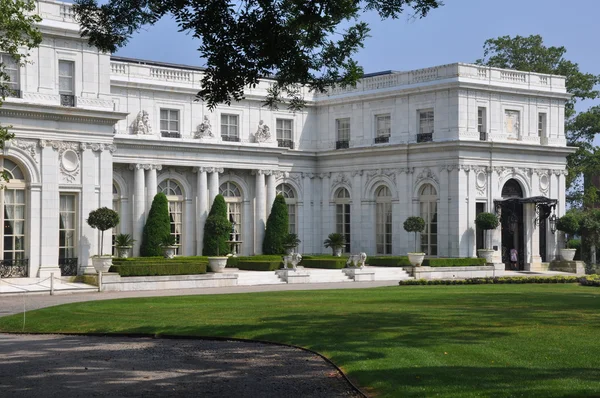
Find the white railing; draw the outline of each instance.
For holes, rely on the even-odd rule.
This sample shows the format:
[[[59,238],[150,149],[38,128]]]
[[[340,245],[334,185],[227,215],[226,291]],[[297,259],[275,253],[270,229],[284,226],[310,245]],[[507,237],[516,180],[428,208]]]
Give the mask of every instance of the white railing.
[[[527,81],[527,75],[528,74],[519,72],[511,71],[501,71],[501,80],[519,83],[526,83]]]
[[[62,20],[67,20],[73,22],[75,21],[74,15],[75,16],[73,9],[71,5],[62,4],[60,7],[60,16],[64,19]]]
[[[192,73],[188,71],[183,71],[179,70],[151,67],[150,70],[150,77],[156,79],[171,81],[181,81],[188,82],[192,81]]]
[[[111,72],[114,74],[128,74],[128,65],[126,64],[121,63],[111,62]]]

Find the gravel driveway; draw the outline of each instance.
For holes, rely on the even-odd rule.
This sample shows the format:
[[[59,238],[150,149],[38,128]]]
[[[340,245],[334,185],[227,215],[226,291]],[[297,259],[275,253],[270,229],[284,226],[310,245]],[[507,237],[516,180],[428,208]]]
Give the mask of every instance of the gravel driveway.
[[[197,397],[359,397],[335,368],[316,355],[302,350],[276,345],[230,341],[180,340],[141,338],[78,336],[44,335],[14,335],[0,334],[0,397]]]

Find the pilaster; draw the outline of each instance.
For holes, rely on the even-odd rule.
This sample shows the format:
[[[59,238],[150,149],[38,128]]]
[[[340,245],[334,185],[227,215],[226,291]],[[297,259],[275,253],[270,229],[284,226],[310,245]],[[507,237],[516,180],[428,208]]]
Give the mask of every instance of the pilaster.
[[[207,171],[205,167],[199,167],[195,169],[197,176],[197,184],[196,195],[197,207],[196,230],[196,255],[202,255],[203,246],[204,226],[209,211],[208,194]]]
[[[255,176],[255,228],[254,251],[255,254],[262,254],[262,246],[265,234],[266,220],[266,200],[265,177],[265,171],[261,170],[256,170],[252,172]]]
[[[145,178],[144,165],[140,164],[133,164],[129,166],[134,172],[133,215],[133,239],[135,240],[133,248],[133,256],[140,256],[140,251],[145,221],[145,201],[146,199],[144,194],[145,188]]]

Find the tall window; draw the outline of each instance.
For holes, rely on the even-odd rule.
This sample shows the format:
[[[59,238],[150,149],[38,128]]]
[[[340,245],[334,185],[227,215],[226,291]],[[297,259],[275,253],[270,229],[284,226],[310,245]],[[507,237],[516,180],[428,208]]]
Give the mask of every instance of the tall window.
[[[376,244],[377,254],[392,254],[392,197],[390,189],[386,186],[381,186],[376,192]]]
[[[342,118],[340,119],[336,119],[336,149],[340,149],[349,148],[350,134],[350,118]]]
[[[546,137],[547,116],[547,114],[545,113],[539,113],[538,116],[538,137]]]
[[[425,142],[432,141],[433,137],[434,129],[434,111],[431,109],[427,110],[422,110],[418,111],[419,117],[419,132],[417,138],[417,142]]]
[[[73,193],[60,193],[59,226],[59,264],[66,265],[70,265],[77,260],[77,248],[76,244],[77,236],[77,196]]]
[[[425,184],[420,190],[419,203],[420,201],[420,216],[425,220],[425,228],[421,235],[421,251],[429,255],[437,255],[437,193],[434,187],[429,184]]]
[[[279,147],[286,147],[292,149],[294,148],[293,141],[293,120],[289,119],[276,119],[276,132],[278,144]]]
[[[484,107],[478,107],[478,118],[477,125],[478,131],[480,135],[480,140],[485,141],[487,140],[486,119],[486,108]]]
[[[239,124],[238,119],[239,121],[238,115],[226,114],[221,114],[221,136],[223,141],[239,141],[239,135],[238,128]]]
[[[276,194],[284,196],[287,207],[289,220],[289,224],[288,233],[297,234],[297,200],[295,192],[291,185],[287,184],[281,184],[276,187]]]
[[[21,170],[15,163],[8,159],[2,159],[3,170],[8,173],[9,179],[8,183],[3,183],[3,189],[0,189],[0,198],[1,204],[4,210],[2,213],[3,237],[0,241],[4,261],[15,261],[24,260],[26,255],[25,250],[25,230],[26,212],[25,189],[26,185],[24,176]],[[17,276],[27,276],[25,275],[14,275]]]
[[[237,235],[237,241],[243,241],[242,232],[243,213],[242,212],[242,196],[241,191],[237,185],[233,182],[228,181],[222,184],[219,189],[219,193],[224,196],[227,205],[228,217],[230,222],[235,223],[233,227]]]
[[[20,81],[19,66],[13,57],[7,54],[0,53],[0,64],[2,64],[2,70],[8,77],[8,79],[0,77],[0,83],[6,86],[6,90],[3,89],[5,97],[20,97]]]
[[[183,232],[183,203],[184,199],[183,192],[179,184],[174,179],[166,179],[158,185],[158,191],[164,193],[167,197],[169,204],[169,212],[171,228],[171,235],[175,237],[176,244],[178,245],[176,252],[176,254],[180,254],[182,251],[182,246],[183,242],[182,238]]]
[[[75,101],[74,94],[75,96],[74,77],[74,62],[72,61],[59,60],[59,92],[61,100],[61,105],[66,106],[75,106]]]
[[[344,235],[346,241],[345,252],[351,252],[351,246],[350,244],[351,240],[351,226],[350,203],[350,194],[346,188],[340,188],[336,193],[335,201],[336,207],[336,232],[340,233]]]
[[[375,143],[385,143],[389,142],[389,138],[391,134],[391,117],[389,114],[375,116],[376,130],[376,134]]]
[[[166,137],[177,138],[181,137],[180,131],[179,120],[179,110],[165,109],[160,109],[160,124],[161,136]]]

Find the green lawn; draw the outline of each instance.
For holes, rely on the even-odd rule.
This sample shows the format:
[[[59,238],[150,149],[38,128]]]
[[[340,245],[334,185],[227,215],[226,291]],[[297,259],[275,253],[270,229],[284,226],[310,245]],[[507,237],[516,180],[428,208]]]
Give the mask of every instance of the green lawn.
[[[372,395],[391,397],[406,396],[525,396],[551,397],[600,395],[600,289],[568,284],[530,285],[408,286],[376,289],[287,292],[129,299],[70,304],[27,313],[26,332],[90,332],[153,333],[207,336],[226,336],[289,343],[310,348],[324,354],[341,367],[359,386]],[[21,331],[23,316],[0,318],[0,331]]]

